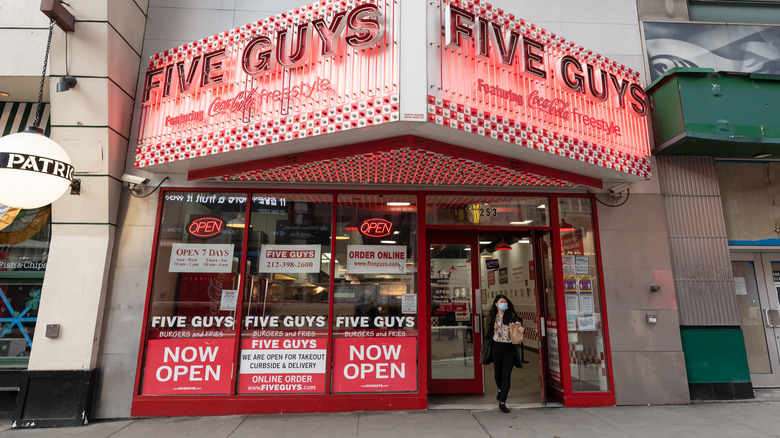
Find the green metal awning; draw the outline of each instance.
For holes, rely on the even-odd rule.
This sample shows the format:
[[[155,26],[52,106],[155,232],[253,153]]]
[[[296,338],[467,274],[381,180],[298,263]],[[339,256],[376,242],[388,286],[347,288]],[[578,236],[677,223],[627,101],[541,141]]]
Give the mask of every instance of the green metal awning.
[[[711,69],[676,68],[671,70],[648,87],[647,91],[652,100],[651,111],[655,146],[653,153],[661,155],[689,155],[728,158],[753,158],[770,153],[772,158],[780,158],[780,75],[716,72]]]
[[[0,137],[14,133],[23,131],[26,126],[32,126],[35,117],[36,103],[24,102],[14,102],[0,101]],[[44,130],[44,135],[50,137],[50,104],[44,102],[42,117],[39,127]]]

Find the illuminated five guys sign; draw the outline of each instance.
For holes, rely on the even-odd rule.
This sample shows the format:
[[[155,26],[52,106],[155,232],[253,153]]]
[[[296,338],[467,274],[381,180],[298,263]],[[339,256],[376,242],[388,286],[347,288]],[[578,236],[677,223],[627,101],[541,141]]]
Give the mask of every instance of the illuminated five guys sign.
[[[356,128],[398,120],[398,78],[395,3],[382,0],[322,0],[315,3],[169,50],[154,56],[146,73],[136,166],[142,167]]]
[[[646,116],[648,109],[644,90],[638,82],[638,73],[600,55],[487,3],[470,0],[441,0],[442,34],[440,43],[429,48],[429,57],[440,56],[442,71],[429,74],[430,89],[436,90],[429,95],[428,120],[438,124],[620,171],[646,177],[650,174]]]

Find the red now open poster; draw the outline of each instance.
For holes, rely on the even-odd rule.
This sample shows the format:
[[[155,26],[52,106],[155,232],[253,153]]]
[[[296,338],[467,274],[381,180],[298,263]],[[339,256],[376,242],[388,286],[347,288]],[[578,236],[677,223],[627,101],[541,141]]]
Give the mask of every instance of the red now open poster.
[[[334,393],[343,392],[382,392],[417,391],[417,345],[416,338],[390,338],[384,339],[344,338],[334,340],[332,389]]]
[[[158,339],[148,340],[144,370],[142,394],[148,395],[181,394],[218,394],[229,393],[232,369],[233,339]]]

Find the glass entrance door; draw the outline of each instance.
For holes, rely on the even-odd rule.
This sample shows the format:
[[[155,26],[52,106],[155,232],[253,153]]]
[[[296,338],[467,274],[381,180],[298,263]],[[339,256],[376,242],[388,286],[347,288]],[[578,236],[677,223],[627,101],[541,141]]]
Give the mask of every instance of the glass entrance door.
[[[752,383],[754,387],[780,387],[780,253],[731,253],[731,259],[736,294]]]
[[[436,394],[481,394],[483,390],[482,379],[482,368],[479,363],[480,341],[480,325],[475,326],[476,278],[473,260],[478,251],[474,241],[458,236],[438,236],[434,234],[428,237],[430,268],[429,280],[431,307],[431,332],[430,347],[429,392]]]
[[[540,377],[544,382],[547,372],[545,358],[548,347],[539,325],[546,297],[540,295],[540,286],[548,282],[541,278],[545,270],[539,267],[535,255],[542,240],[535,244],[531,232],[492,233],[467,231],[449,232],[429,232],[427,239],[430,263],[429,286],[431,326],[429,380],[429,394],[473,394],[494,393],[495,389],[493,365],[483,366],[479,363],[483,332],[494,300],[500,295],[508,298],[523,321],[525,329],[525,337],[522,347],[523,368],[513,370],[508,404],[545,403]]]

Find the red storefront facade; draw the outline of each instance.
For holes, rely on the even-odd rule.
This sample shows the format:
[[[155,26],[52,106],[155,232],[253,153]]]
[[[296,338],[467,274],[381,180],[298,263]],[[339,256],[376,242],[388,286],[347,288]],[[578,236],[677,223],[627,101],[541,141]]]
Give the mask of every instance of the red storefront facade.
[[[542,374],[539,403],[554,399],[568,406],[614,405],[615,397],[595,198],[585,189],[602,187],[604,180],[640,180],[649,177],[646,102],[636,73],[504,11],[480,3],[444,1],[426,6],[407,2],[319,2],[155,55],[146,74],[136,167],[156,172],[187,172],[191,180],[217,179],[210,186],[170,188],[161,192],[132,411],[137,416],[231,414],[400,409],[425,409],[429,394],[492,392],[479,358],[482,319],[499,292],[517,301],[525,321],[528,351]]]

